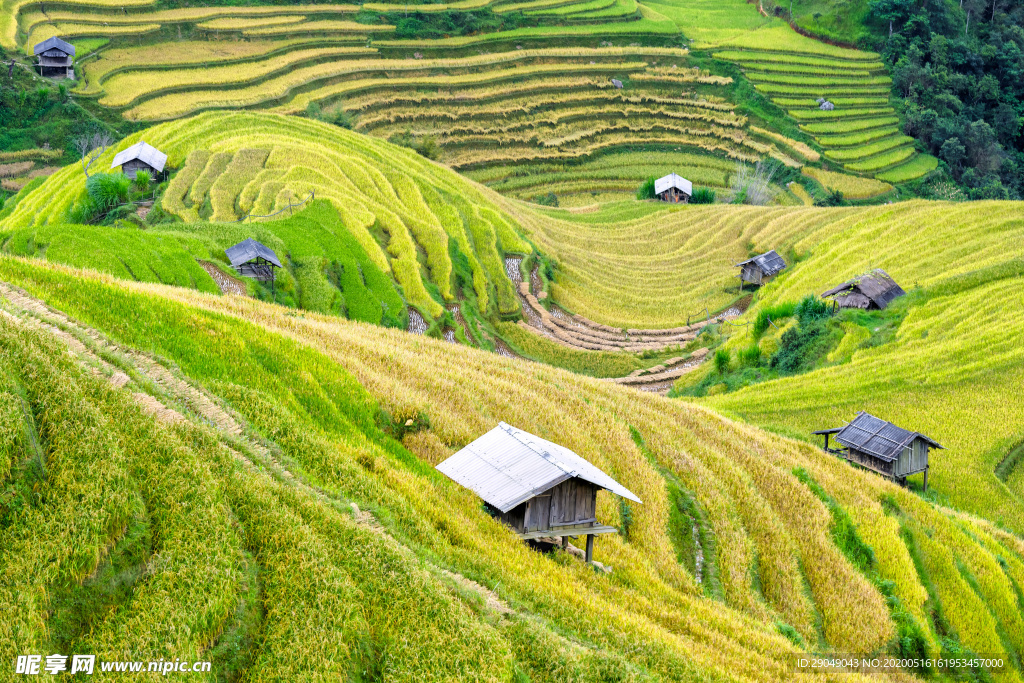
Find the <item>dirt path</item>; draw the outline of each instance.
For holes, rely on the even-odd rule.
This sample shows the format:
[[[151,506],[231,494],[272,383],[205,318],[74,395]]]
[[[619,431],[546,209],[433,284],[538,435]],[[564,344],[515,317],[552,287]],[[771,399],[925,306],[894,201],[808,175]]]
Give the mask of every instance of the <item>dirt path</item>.
[[[245,284],[241,280],[229,276],[214,264],[206,261],[199,260],[198,262],[203,269],[207,272],[218,286],[222,294],[230,294],[242,296],[247,296],[247,290]]]

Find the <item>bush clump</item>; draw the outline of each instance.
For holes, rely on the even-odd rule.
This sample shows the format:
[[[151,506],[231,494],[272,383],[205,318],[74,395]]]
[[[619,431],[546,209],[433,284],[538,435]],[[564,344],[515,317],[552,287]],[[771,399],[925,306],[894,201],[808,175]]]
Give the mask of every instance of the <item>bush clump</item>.
[[[697,188],[693,193],[690,199],[690,204],[714,204],[716,200],[716,195],[715,191],[709,188]]]
[[[649,199],[653,199],[656,197],[655,186],[656,179],[652,176],[645,180],[638,190],[637,193],[637,199],[644,200]]]

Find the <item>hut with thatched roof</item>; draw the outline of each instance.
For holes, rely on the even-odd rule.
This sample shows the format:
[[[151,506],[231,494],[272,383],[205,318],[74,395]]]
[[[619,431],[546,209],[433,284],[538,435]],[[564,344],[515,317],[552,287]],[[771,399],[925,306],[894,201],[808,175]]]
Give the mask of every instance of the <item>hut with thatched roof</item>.
[[[832,299],[838,308],[859,308],[867,310],[881,310],[886,308],[892,300],[905,295],[905,291],[882,269],[875,269],[869,272],[847,281],[825,292],[821,295],[823,299]]]
[[[746,282],[758,285],[763,284],[788,266],[783,259],[774,249],[734,265],[741,268],[740,277],[741,283]]]

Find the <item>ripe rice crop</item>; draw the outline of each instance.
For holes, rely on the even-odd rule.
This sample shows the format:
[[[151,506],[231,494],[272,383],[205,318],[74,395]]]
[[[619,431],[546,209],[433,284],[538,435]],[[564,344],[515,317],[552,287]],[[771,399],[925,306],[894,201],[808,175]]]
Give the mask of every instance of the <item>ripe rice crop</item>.
[[[303,64],[329,60],[334,69],[343,70],[347,59],[354,66],[359,63],[359,58],[375,55],[376,49],[361,47],[333,47],[327,48],[298,49],[255,62],[222,66],[207,66],[185,69],[163,69],[148,71],[131,71],[110,76],[103,84],[104,96],[98,101],[105,106],[118,107],[127,106],[143,98],[150,98],[163,92],[172,92],[185,89],[189,91],[261,80],[274,75],[288,72]]]
[[[514,669],[538,674],[554,663],[580,680],[594,679],[615,666],[682,679],[790,680],[794,648],[773,630],[779,615],[813,640],[818,618],[830,648],[871,653],[895,633],[883,596],[838,552],[829,532],[831,513],[793,474],[794,467],[806,471],[856,523],[911,614],[922,614],[927,580],[938,584],[945,611],[972,645],[1003,649],[995,629],[1016,634],[1016,623],[1005,609],[1012,587],[996,568],[995,556],[1015,556],[1010,540],[1000,540],[974,519],[960,519],[808,445],[771,435],[691,404],[647,396],[595,380],[410,335],[310,314],[301,319],[254,300],[202,296],[170,287],[125,285],[8,259],[0,261],[3,280],[28,287],[48,302],[110,335],[120,348],[146,347],[176,365],[190,382],[209,389],[257,434],[270,442],[319,490],[269,474],[281,465],[244,447],[259,468],[234,459],[205,430],[188,422],[172,430],[131,421],[133,430],[165,436],[170,448],[197,449],[147,464],[155,479],[170,466],[202,463],[207,499],[220,503],[199,530],[223,540],[197,564],[241,563],[242,532],[264,583],[260,600],[270,618],[253,628],[261,635],[251,673],[266,672],[275,660],[295,676],[370,652],[407,665],[392,676],[406,680],[445,680],[462,676],[499,680]],[[614,582],[578,564],[531,552],[481,510],[478,498],[432,473],[430,466],[501,419],[560,442],[589,458],[644,499],[634,509],[629,539],[613,534],[597,543],[597,559],[616,568]],[[668,472],[701,504],[716,542],[707,559],[722,567],[722,599],[705,598],[691,573],[680,564],[665,532],[670,505],[661,472]],[[380,409],[396,417],[429,414],[430,428],[393,443],[372,427]],[[901,525],[932,539],[924,548],[927,574],[919,578],[900,532]],[[132,491],[128,475],[109,479],[121,498],[88,496],[84,503],[110,511]],[[5,570],[18,560],[16,576],[52,585],[25,566],[34,553],[0,554]],[[238,600],[242,587],[227,580],[206,591],[200,582],[192,600],[224,594]],[[339,511],[349,500],[375,511],[375,529]],[[41,359],[68,357],[25,335],[17,342]],[[618,504],[601,493],[597,518],[619,523]],[[131,641],[137,632],[100,629],[106,648]],[[957,574],[957,562],[972,574],[989,573],[976,595]],[[578,641],[599,644],[604,665],[574,653]],[[152,610],[143,622],[156,632],[175,615]],[[152,507],[175,522],[188,519],[162,499]],[[883,496],[900,507],[898,523],[881,511]],[[5,600],[5,613],[27,617],[23,604]],[[46,489],[56,501],[74,501],[76,492]],[[476,597],[470,610],[460,598],[467,590]],[[89,376],[68,368],[60,380]],[[102,405],[132,400],[120,393]]]
[[[303,15],[282,15],[273,17],[224,17],[210,20],[197,24],[197,28],[216,30],[241,30],[260,27],[299,23],[304,21],[308,18]]]
[[[159,24],[144,24],[123,26],[111,25],[68,23],[61,24],[47,24],[38,26],[33,29],[26,42],[26,50],[30,52],[33,46],[55,36],[60,36],[71,39],[81,37],[116,36],[139,36],[157,32],[161,28]]]
[[[854,176],[842,173],[836,173],[812,167],[804,167],[802,170],[803,174],[808,176],[819,182],[824,188],[841,191],[846,199],[863,199],[883,194],[892,190],[892,186],[878,180]]]
[[[793,152],[805,161],[816,162],[820,160],[820,154],[812,148],[804,143],[788,138],[775,132],[760,128],[752,125],[750,129],[753,133],[766,137],[779,144],[785,149]]]
[[[236,152],[222,172],[214,181],[208,190],[213,210],[210,220],[216,222],[232,221],[239,217],[236,207],[236,201],[247,183],[252,178],[261,170],[269,155],[269,150],[263,149],[249,149],[243,148]]]
[[[3,0],[0,4],[0,46],[10,50],[17,50],[19,45],[18,38],[19,27],[18,22],[22,8],[34,5],[34,0]],[[114,9],[120,9],[126,7],[146,7],[155,4],[152,0],[127,0],[123,2],[116,0],[84,0],[77,4],[81,6]]]
[[[59,159],[63,154],[63,150],[37,149],[28,149],[26,150],[0,152],[0,163],[11,163],[29,160],[38,161],[53,161]]]
[[[299,24],[289,24],[244,30],[243,35],[251,37],[270,37],[301,33],[305,33],[317,36],[335,34],[369,34],[394,31],[395,26],[384,24],[364,24],[352,21],[328,20],[320,20],[318,21],[310,21]]]

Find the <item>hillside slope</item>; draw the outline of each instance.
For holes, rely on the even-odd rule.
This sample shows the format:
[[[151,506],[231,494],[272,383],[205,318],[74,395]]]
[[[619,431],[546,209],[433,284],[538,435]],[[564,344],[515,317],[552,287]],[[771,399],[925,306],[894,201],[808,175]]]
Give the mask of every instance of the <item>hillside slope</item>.
[[[400,332],[310,314],[304,317],[252,300],[219,297],[156,285],[140,285],[7,257],[0,261],[2,291],[4,483],[18,494],[3,510],[0,544],[5,619],[0,635],[4,657],[51,648],[115,657],[209,659],[254,681],[294,677],[408,680],[792,680],[791,643],[773,631],[782,627],[809,647],[861,653],[885,649],[898,631],[904,647],[934,654],[958,641],[979,653],[1020,652],[1024,639],[1016,586],[1024,582],[1024,543],[987,523],[937,509],[904,490],[854,470],[817,449],[726,420],[702,408]],[[597,559],[614,567],[610,575],[596,573],[568,555],[532,553],[481,509],[479,500],[430,468],[500,419],[557,440],[601,466],[645,501],[627,508],[601,493],[597,515],[625,531],[597,544]],[[1020,680],[1014,669],[1000,680]]]

